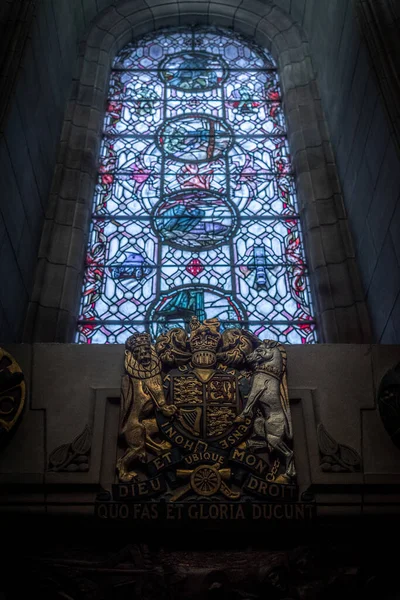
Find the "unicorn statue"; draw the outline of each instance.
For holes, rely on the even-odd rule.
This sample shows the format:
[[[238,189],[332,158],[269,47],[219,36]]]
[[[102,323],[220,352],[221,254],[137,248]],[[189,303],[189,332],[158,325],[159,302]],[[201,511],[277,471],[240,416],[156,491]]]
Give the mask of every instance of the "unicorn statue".
[[[254,351],[247,355],[246,361],[253,373],[251,388],[245,408],[237,418],[238,421],[243,421],[247,418],[254,418],[253,432],[246,443],[246,448],[251,451],[258,451],[267,450],[267,445],[284,459],[284,472],[275,479],[275,483],[288,484],[292,482],[295,476],[294,454],[287,442],[291,441],[293,436],[288,394],[286,370],[287,357],[285,349],[279,342],[264,340]]]

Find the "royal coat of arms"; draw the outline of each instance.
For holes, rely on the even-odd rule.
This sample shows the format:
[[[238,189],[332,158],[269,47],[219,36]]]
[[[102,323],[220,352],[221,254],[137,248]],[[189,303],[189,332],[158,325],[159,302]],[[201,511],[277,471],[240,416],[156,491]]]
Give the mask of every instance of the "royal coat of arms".
[[[118,480],[128,488],[141,491],[142,499],[159,497],[169,502],[193,501],[202,499],[241,501],[251,496],[265,494],[269,484],[294,486],[295,470],[292,446],[292,428],[286,377],[286,353],[282,345],[275,341],[261,340],[248,331],[234,328],[221,331],[219,320],[211,319],[202,322],[192,316],[189,333],[180,328],[172,329],[159,336],[153,346],[149,333],[134,333],[126,342],[120,428],[121,447],[117,464]]]

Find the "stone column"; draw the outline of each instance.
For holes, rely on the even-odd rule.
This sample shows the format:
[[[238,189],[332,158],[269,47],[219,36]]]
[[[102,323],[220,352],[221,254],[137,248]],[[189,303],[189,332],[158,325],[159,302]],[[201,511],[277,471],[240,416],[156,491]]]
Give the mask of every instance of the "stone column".
[[[400,154],[400,39],[400,5],[398,0],[355,0],[357,14],[361,29],[364,36],[389,118],[399,154]]]
[[[20,64],[35,12],[36,4],[36,0],[4,0],[0,5],[0,118],[0,131],[1,133],[4,121],[17,77]]]

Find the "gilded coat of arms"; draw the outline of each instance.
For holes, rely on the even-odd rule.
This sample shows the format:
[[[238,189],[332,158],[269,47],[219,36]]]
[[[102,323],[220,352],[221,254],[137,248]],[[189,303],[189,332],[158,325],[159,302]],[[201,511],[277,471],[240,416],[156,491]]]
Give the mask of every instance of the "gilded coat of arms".
[[[267,494],[268,485],[285,486],[295,484],[295,470],[292,446],[292,427],[288,396],[286,372],[286,353],[282,345],[274,341],[262,341],[246,330],[232,328],[221,331],[218,319],[201,321],[192,316],[189,333],[179,328],[169,330],[158,337],[154,345],[148,333],[135,333],[126,340],[125,361],[125,374],[123,378],[120,429],[121,446],[117,466],[119,480],[127,495],[129,489],[145,498],[161,498],[171,502],[201,499],[240,501],[255,495]]]

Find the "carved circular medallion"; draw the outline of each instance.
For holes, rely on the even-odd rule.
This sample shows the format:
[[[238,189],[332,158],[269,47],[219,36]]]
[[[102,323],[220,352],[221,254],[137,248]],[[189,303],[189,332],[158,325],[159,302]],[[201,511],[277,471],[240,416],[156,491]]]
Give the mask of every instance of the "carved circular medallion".
[[[204,91],[213,89],[221,85],[227,76],[227,71],[222,62],[218,57],[206,53],[194,52],[187,52],[168,57],[161,65],[160,70],[160,77],[169,87],[187,92],[200,90]]]
[[[208,465],[201,465],[195,469],[191,475],[191,485],[193,490],[200,496],[211,496],[218,492],[221,484],[221,477],[217,469]]]
[[[24,380],[24,376],[20,367],[14,358],[8,353],[0,348],[0,435],[10,432],[15,425],[22,412],[24,406],[26,391]]]
[[[167,155],[177,161],[194,163],[214,161],[222,157],[230,148],[233,142],[233,135],[229,127],[218,119],[205,115],[194,114],[183,117],[179,117],[171,120],[160,129],[157,138],[160,149]]]

